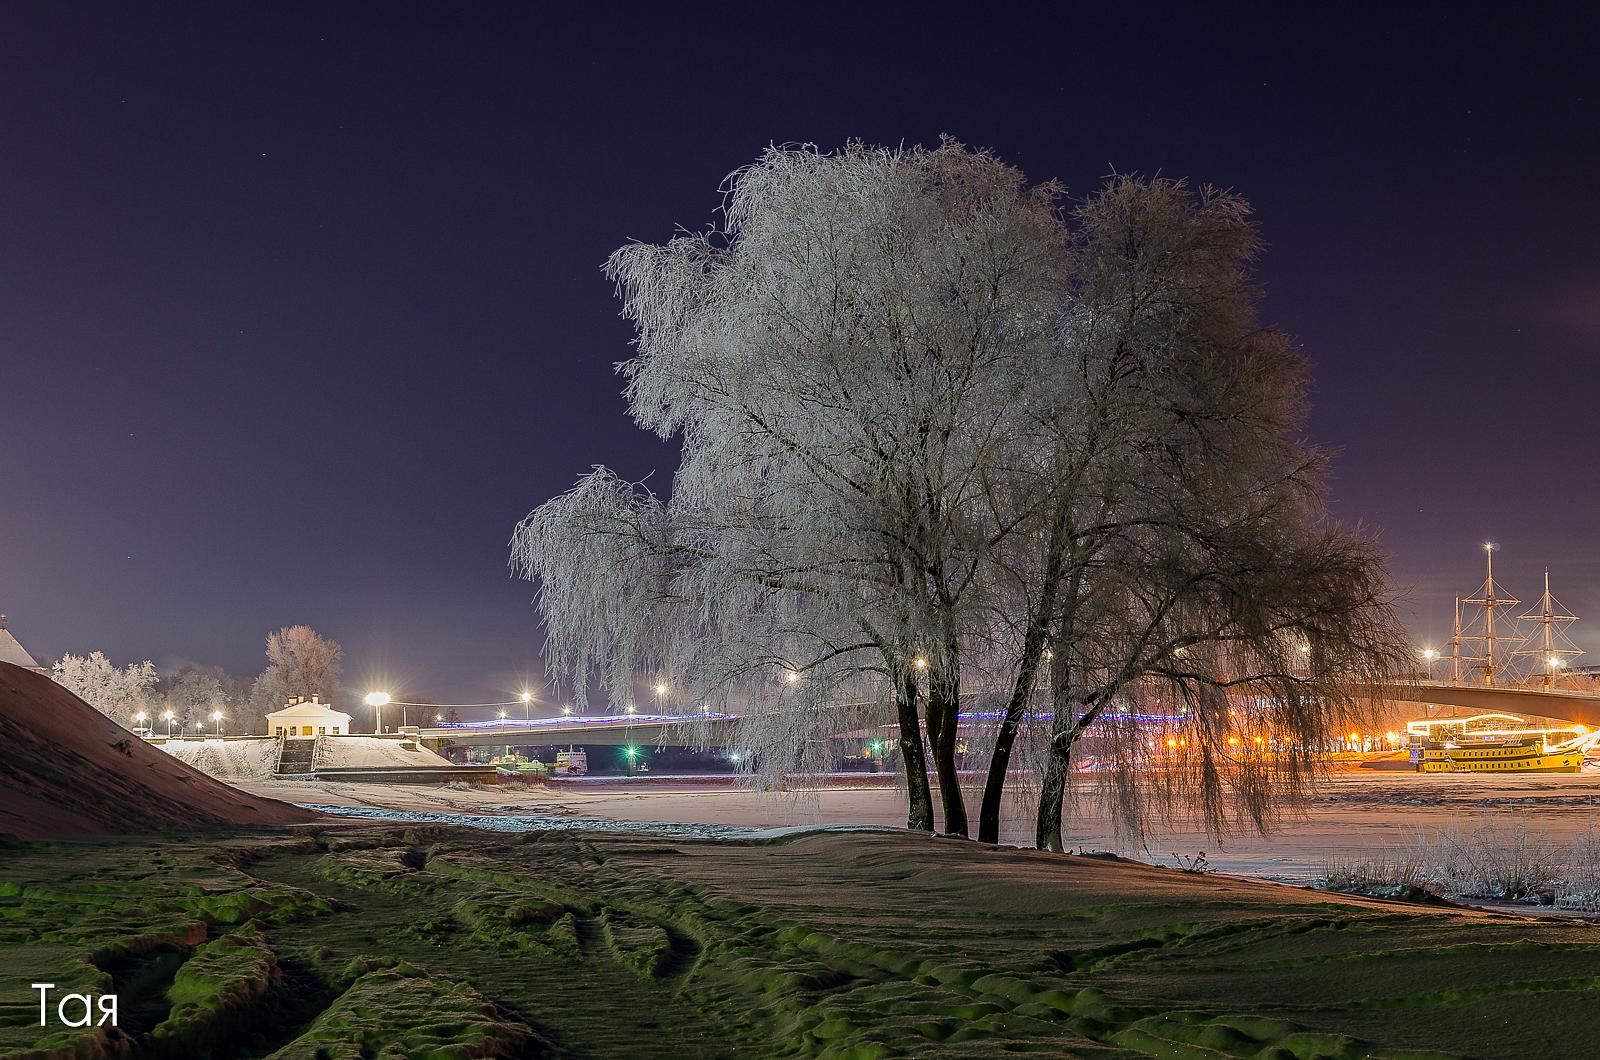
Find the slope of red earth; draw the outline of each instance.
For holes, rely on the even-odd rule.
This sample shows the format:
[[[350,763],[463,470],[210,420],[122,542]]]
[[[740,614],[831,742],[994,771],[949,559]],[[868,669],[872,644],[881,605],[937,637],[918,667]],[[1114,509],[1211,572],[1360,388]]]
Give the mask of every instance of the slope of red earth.
[[[233,789],[188,766],[121,727],[45,676],[0,662],[0,838],[35,840],[134,834],[183,829],[287,826],[312,821],[317,815],[289,805]]]

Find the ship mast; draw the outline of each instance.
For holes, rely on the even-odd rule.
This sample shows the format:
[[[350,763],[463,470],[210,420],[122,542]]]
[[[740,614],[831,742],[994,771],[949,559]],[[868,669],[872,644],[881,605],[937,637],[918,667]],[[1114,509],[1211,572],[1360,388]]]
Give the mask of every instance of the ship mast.
[[[1519,650],[1513,654],[1535,656],[1541,673],[1541,686],[1547,691],[1553,687],[1557,673],[1568,665],[1568,659],[1584,653],[1567,638],[1564,631],[1566,626],[1578,620],[1576,616],[1563,613],[1563,608],[1552,596],[1549,586],[1549,573],[1546,567],[1544,579],[1544,592],[1536,609],[1520,616],[1521,621],[1537,623],[1540,628],[1538,647]]]
[[[1453,628],[1450,642],[1451,646],[1451,682],[1459,685],[1461,681],[1461,664],[1463,660],[1461,653],[1462,634],[1461,623],[1461,598],[1456,595],[1455,600]]]
[[[1485,650],[1481,665],[1475,668],[1483,670],[1485,685],[1494,686],[1497,671],[1507,667],[1496,662],[1495,649],[1497,639],[1501,639],[1496,626],[1496,609],[1515,605],[1521,602],[1517,599],[1497,592],[1499,588],[1493,579],[1492,558],[1495,547],[1492,543],[1486,543],[1487,570],[1486,581],[1480,589],[1478,597],[1468,599],[1464,602],[1481,606],[1483,613],[1483,632],[1479,635],[1462,639],[1483,641]]]

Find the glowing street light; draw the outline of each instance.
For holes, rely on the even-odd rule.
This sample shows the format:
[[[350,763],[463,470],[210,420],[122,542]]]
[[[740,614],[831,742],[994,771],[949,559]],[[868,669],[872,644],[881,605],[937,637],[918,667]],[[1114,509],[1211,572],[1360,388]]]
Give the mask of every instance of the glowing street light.
[[[636,708],[634,704],[630,703],[625,706],[625,711],[628,715],[632,715],[636,714]]]
[[[222,723],[224,720],[224,716],[220,710],[214,710],[211,715],[211,720],[217,724],[218,728],[219,736],[225,735]]]
[[[925,671],[928,667],[929,663],[927,657],[919,655],[913,661],[914,666],[919,670]]]
[[[525,690],[520,693],[519,698],[524,706],[524,712],[525,722],[530,720],[530,705],[534,697],[531,692]]]
[[[375,727],[380,736],[383,732],[381,713],[381,708],[392,700],[388,692],[374,691],[366,694],[364,702],[375,710]]]
[[[1430,646],[1421,650],[1421,655],[1425,662],[1428,680],[1433,680],[1433,663],[1440,657],[1440,653],[1435,649]]]
[[[571,705],[563,705],[562,709],[563,715],[569,716],[573,713],[573,709]]]
[[[143,726],[145,730],[145,735],[149,736],[149,727],[146,723],[148,718],[147,712],[139,711],[132,717],[137,726]]]
[[[789,684],[793,684],[797,682],[799,678],[799,672],[792,670],[788,670],[785,674],[785,682]]]
[[[169,740],[172,734],[172,723],[174,719],[174,713],[169,710],[164,712],[161,716],[167,723],[168,732],[167,734]]]

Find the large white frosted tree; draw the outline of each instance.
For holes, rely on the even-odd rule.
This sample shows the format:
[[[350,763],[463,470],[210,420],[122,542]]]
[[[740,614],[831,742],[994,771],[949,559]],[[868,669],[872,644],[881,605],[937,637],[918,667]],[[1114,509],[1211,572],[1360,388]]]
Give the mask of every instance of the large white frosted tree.
[[[621,248],[606,265],[637,332],[635,356],[621,365],[635,422],[683,444],[679,470],[662,497],[601,468],[529,515],[513,535],[513,566],[537,582],[551,672],[580,688],[594,677],[614,699],[632,699],[634,687],[667,680],[691,702],[733,703],[744,716],[741,737],[767,776],[814,765],[827,740],[892,702],[899,724],[914,828],[933,826],[926,765],[936,773],[947,832],[968,832],[955,754],[959,703],[974,687],[1000,700],[978,834],[993,841],[1018,740],[1040,767],[1037,842],[1059,850],[1061,809],[1073,748],[1096,740],[1117,819],[1132,833],[1153,816],[1192,811],[1220,831],[1230,810],[1262,827],[1279,801],[1301,795],[1316,766],[1315,747],[1404,656],[1378,556],[1368,540],[1330,525],[1321,508],[1323,455],[1301,441],[1306,364],[1283,337],[1259,325],[1249,268],[1259,245],[1244,201],[1170,181],[1115,180],[1064,215],[1054,185],[1035,187],[991,157],[949,142],[934,150],[774,149],[730,179],[722,222],[708,233]],[[1126,723],[1133,704],[1151,698],[1185,702],[1183,755],[1150,766],[1154,736]],[[1227,702],[1243,695],[1272,703],[1261,719],[1284,753],[1236,754]]]
[[[731,179],[721,226],[708,234],[624,247],[607,263],[638,333],[636,356],[623,365],[634,419],[648,429],[684,440],[681,465],[665,501],[632,490],[604,469],[530,517],[515,538],[514,562],[541,582],[540,602],[554,671],[580,681],[594,667],[613,690],[666,673],[713,698],[737,697],[770,765],[840,727],[839,704],[877,696],[895,702],[912,796],[911,824],[927,828],[920,702],[949,832],[968,829],[955,761],[963,628],[990,528],[974,518],[987,467],[1013,432],[1011,392],[1027,351],[1050,337],[1049,300],[1065,261],[1053,187],[1028,188],[1020,172],[949,142],[935,150],[889,151],[853,145],[835,154],[777,147]]]

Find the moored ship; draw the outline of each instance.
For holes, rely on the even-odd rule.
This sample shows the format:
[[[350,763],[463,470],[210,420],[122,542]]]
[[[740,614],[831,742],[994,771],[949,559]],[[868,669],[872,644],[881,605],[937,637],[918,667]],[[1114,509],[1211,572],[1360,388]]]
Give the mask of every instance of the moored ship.
[[[1500,742],[1458,746],[1439,743],[1424,743],[1413,746],[1412,759],[1419,772],[1547,772],[1574,773],[1582,771],[1584,756],[1583,750],[1548,749],[1541,736]]]

